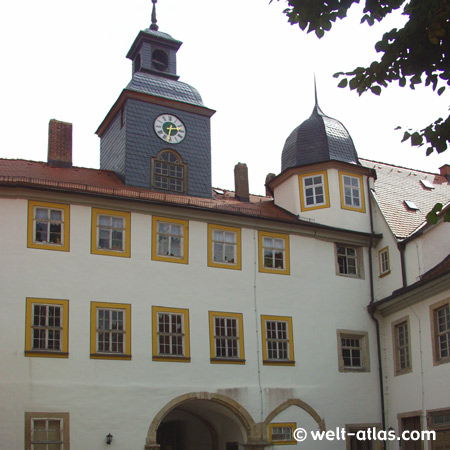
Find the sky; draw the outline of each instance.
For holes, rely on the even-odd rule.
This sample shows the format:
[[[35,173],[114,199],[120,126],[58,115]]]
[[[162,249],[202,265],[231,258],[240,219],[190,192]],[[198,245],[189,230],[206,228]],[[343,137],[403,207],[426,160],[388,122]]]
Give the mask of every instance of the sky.
[[[425,148],[412,148],[409,143],[401,143],[403,132],[394,129],[398,126],[419,129],[448,114],[449,98],[446,92],[440,97],[427,86],[413,90],[392,85],[379,96],[368,93],[359,96],[354,91],[338,88],[334,73],[366,65],[378,58],[373,46],[384,32],[401,25],[405,19],[399,14],[389,17],[388,22],[371,26],[359,24],[360,12],[356,10],[346,19],[335,24],[330,33],[320,40],[313,33],[307,34],[297,26],[290,25],[282,11],[286,6],[285,1],[253,0],[158,0],[157,19],[160,30],[183,42],[177,54],[177,70],[180,80],[193,86],[200,92],[205,106],[216,111],[211,120],[213,186],[234,190],[234,164],[246,163],[249,169],[250,193],[265,195],[264,183],[267,173],[280,173],[282,148],[291,131],[310,116],[314,106],[314,75],[317,81],[318,102],[324,113],[342,122],[352,137],[359,157],[436,173],[442,165],[450,163],[450,151],[425,157]],[[151,24],[151,0],[16,0],[0,5],[0,40],[1,58],[0,158],[16,158],[43,161],[47,159],[48,123],[51,118],[73,123],[73,163],[77,166],[99,168],[99,139],[95,132],[105,116],[131,78],[131,61],[125,57],[138,32]]]

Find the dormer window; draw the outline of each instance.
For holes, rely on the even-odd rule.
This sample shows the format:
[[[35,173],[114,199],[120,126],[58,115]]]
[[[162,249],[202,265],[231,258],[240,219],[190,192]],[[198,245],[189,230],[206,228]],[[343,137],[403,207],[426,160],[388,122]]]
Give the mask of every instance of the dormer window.
[[[157,49],[153,51],[152,56],[152,69],[158,70],[159,71],[166,72],[168,69],[168,65],[169,61],[168,56],[166,52],[160,49]]]
[[[152,187],[158,189],[182,193],[186,192],[186,172],[187,168],[178,153],[172,150],[168,150],[167,149],[159,152],[156,158],[152,159]]]

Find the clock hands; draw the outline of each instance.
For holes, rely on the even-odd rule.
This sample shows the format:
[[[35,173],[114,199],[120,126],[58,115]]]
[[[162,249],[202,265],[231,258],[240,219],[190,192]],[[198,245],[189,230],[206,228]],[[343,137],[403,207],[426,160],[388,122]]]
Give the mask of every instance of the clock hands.
[[[167,129],[167,141],[170,141],[170,139],[172,131],[176,131],[180,130],[180,127],[173,127],[171,123]]]

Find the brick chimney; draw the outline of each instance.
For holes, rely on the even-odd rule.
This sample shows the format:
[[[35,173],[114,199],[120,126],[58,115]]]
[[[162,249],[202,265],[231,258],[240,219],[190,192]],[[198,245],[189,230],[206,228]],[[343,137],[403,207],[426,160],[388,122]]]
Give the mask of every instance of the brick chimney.
[[[246,163],[238,163],[235,167],[234,171],[235,179],[235,197],[240,201],[245,202],[249,202],[250,199],[249,196],[248,169]]]
[[[270,189],[268,185],[276,176],[274,173],[268,173],[265,180],[266,196],[269,197],[273,197],[273,193]]]
[[[450,182],[450,165],[448,164],[446,164],[441,167],[440,168],[440,175],[445,176],[448,182]]]
[[[72,167],[72,124],[52,119],[51,119],[49,123],[48,150],[48,165],[55,167]]]

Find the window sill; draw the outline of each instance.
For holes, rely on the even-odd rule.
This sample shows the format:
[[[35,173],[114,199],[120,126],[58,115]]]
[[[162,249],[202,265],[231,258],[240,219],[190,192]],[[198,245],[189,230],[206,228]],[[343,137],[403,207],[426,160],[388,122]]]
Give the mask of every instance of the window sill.
[[[91,353],[90,356],[91,359],[99,359],[120,360],[131,360],[131,355],[127,354],[118,354],[104,353],[106,354],[98,353]]]
[[[27,350],[24,352],[26,357],[39,357],[60,358],[68,358],[69,354],[68,352],[55,352],[43,350],[42,351],[34,350]]]
[[[180,356],[163,356],[159,355],[157,356],[153,356],[153,361],[173,362],[183,362],[187,363],[191,361],[191,359],[190,357]]]
[[[279,360],[263,360],[263,365],[282,366],[295,366],[295,361]]]
[[[213,364],[241,364],[241,365],[245,364],[246,360],[245,359],[231,358],[211,358],[210,361]]]

